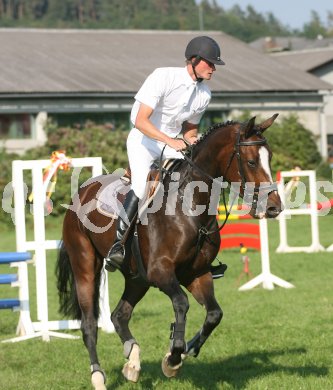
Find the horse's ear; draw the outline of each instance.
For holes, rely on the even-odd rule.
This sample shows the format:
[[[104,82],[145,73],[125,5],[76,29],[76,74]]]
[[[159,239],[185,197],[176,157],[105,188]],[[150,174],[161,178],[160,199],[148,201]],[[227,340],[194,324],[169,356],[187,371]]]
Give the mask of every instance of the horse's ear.
[[[246,139],[253,135],[255,132],[254,128],[255,122],[256,117],[254,116],[246,123],[244,127],[244,131],[245,137]]]
[[[270,118],[266,120],[256,127],[258,127],[259,128],[261,132],[263,132],[272,125],[275,120],[279,114],[277,113],[275,114]]]

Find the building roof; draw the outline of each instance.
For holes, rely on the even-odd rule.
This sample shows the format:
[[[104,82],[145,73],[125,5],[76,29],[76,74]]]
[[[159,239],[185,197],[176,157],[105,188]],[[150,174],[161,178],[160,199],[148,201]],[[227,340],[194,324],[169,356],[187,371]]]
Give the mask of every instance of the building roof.
[[[328,47],[330,48],[311,49],[296,51],[275,53],[271,53],[272,57],[276,57],[283,62],[288,65],[296,67],[305,71],[310,72],[320,67],[329,63],[333,62],[333,47]]]
[[[53,94],[84,93],[112,93],[131,94],[138,90],[146,76],[156,67],[169,66],[184,66],[184,49],[191,38],[203,34],[197,31],[102,30],[58,30],[36,29],[0,29],[0,94],[45,93]],[[237,39],[220,32],[203,32],[212,37],[220,44],[225,66],[219,66],[209,85],[212,91],[225,93],[262,91],[315,91],[332,88],[329,84],[314,76],[298,70],[259,52]]]
[[[250,47],[262,52],[278,52],[287,50],[290,51],[322,48],[329,47],[333,48],[333,38],[324,38],[320,36],[316,39],[309,39],[302,37],[288,36],[290,37],[274,37],[269,36],[265,37],[262,37],[250,43]]]

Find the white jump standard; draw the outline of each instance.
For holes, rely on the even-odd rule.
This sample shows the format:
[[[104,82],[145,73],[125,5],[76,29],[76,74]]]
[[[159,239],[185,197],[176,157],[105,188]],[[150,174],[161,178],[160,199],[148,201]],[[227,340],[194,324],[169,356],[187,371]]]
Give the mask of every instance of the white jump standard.
[[[270,270],[269,250],[268,239],[267,218],[259,220],[260,231],[261,253],[261,258],[262,272],[257,276],[246,283],[240,287],[239,286],[239,291],[243,291],[251,289],[261,284],[264,289],[270,290],[274,290],[274,284],[281,287],[286,288],[292,288],[295,286],[290,283],[272,274]]]
[[[55,249],[59,248],[60,240],[46,240],[45,225],[44,206],[46,198],[46,188],[43,182],[43,170],[50,164],[50,160],[13,161],[12,171],[13,180],[15,211],[16,245],[17,251],[33,251],[35,254],[36,276],[37,306],[37,317],[38,321],[32,323],[35,334],[35,337],[40,336],[44,341],[49,341],[50,336],[66,338],[72,338],[75,336],[53,331],[64,329],[80,329],[80,322],[71,320],[60,320],[50,321],[48,311],[47,284],[47,250]],[[32,184],[34,197],[33,204],[33,213],[34,235],[33,240],[28,240],[26,229],[26,193],[23,174],[26,169],[32,171]],[[114,329],[110,319],[110,315],[108,291],[108,283],[107,276],[100,292],[100,312],[99,325],[104,330],[111,333]],[[92,158],[74,158],[70,161],[73,168],[91,167],[93,178],[102,174],[102,160],[98,157]]]
[[[326,249],[319,243],[318,213],[317,205],[316,180],[316,176],[315,171],[307,170],[302,171],[291,171],[281,172],[281,180],[278,185],[279,194],[281,198],[282,202],[285,206],[285,208],[278,217],[280,230],[280,243],[276,251],[280,253],[297,252],[306,252],[310,253],[322,251]],[[309,177],[310,207],[304,208],[287,208],[286,196],[284,182],[284,178],[292,178],[296,176],[299,177]],[[293,215],[309,215],[311,220],[311,244],[308,246],[289,246],[287,238],[287,217]]]

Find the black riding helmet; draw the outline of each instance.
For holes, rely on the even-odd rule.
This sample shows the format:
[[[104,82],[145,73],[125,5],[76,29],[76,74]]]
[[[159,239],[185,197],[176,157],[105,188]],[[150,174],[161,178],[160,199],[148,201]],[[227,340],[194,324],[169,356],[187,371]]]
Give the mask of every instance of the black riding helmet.
[[[193,38],[188,44],[185,51],[185,56],[187,60],[195,59],[192,62],[192,68],[197,81],[200,82],[204,79],[198,77],[195,68],[202,58],[203,59],[217,65],[225,65],[224,61],[220,57],[220,50],[219,46],[215,40],[207,36],[198,36],[200,37]]]
[[[192,39],[188,44],[185,51],[185,56],[187,60],[189,60],[194,57],[199,58],[197,60],[204,59],[214,64],[219,65],[224,65],[225,63],[220,57],[220,48],[215,40],[207,36],[200,36]]]

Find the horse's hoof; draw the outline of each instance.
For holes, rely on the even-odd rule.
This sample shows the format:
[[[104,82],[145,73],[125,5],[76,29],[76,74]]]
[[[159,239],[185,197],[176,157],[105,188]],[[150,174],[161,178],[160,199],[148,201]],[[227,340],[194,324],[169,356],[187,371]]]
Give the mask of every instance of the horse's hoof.
[[[127,380],[131,381],[136,383],[138,381],[140,372],[140,368],[138,368],[135,366],[130,364],[130,362],[127,362],[124,366],[122,372],[122,373]]]
[[[93,386],[95,390],[107,390],[106,386],[105,385],[105,379],[101,371],[94,371],[91,377],[91,381]]]
[[[138,344],[133,344],[132,349],[130,353],[128,362],[124,365],[122,372],[125,378],[128,380],[136,383],[138,381],[141,368],[140,363],[140,349]]]
[[[175,377],[178,373],[182,365],[182,361],[177,365],[173,367],[170,366],[168,362],[168,359],[171,354],[169,351],[165,356],[162,361],[161,368],[162,366],[162,371],[165,376],[169,378]]]

